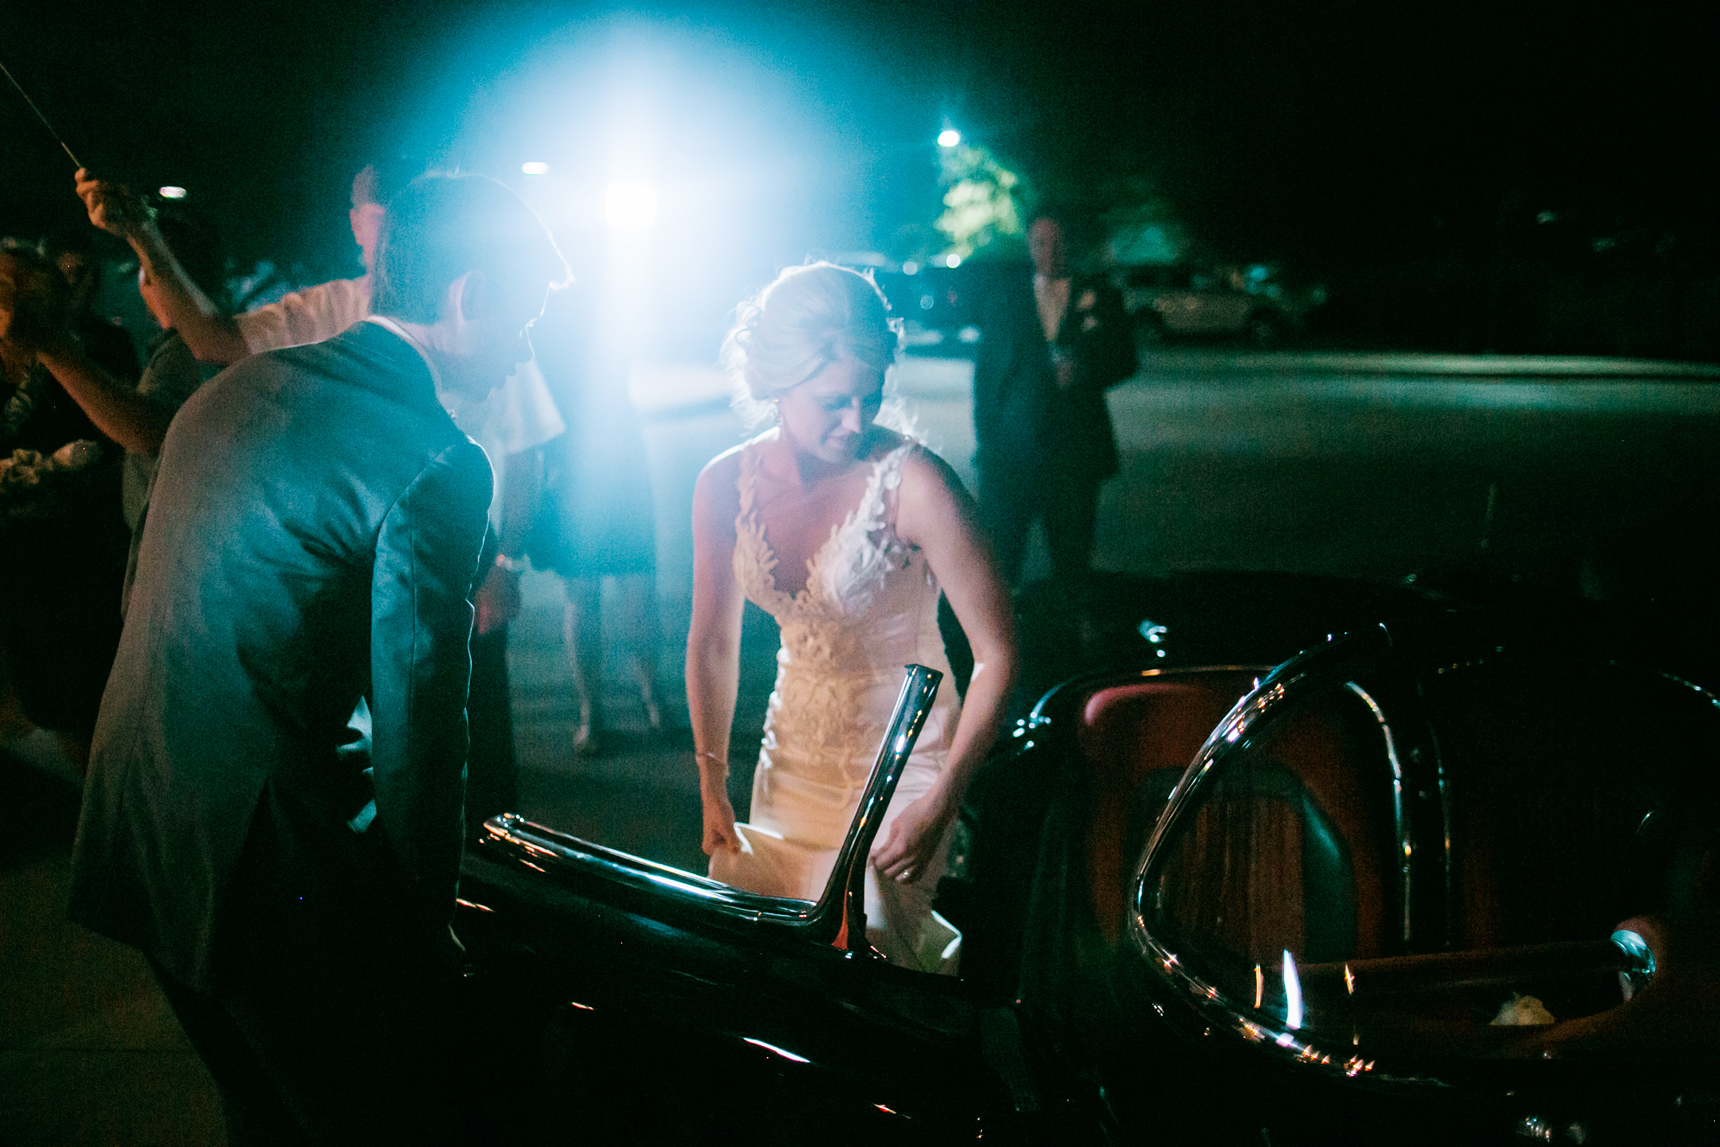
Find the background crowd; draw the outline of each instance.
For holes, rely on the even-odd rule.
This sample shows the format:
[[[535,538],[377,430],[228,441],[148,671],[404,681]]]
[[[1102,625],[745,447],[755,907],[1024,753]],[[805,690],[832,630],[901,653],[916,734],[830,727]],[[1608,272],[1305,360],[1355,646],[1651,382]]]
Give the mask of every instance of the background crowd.
[[[349,223],[367,273],[308,287],[245,313],[232,313],[226,295],[229,263],[210,221],[182,204],[143,196],[80,171],[75,190],[84,200],[91,226],[32,241],[8,238],[0,258],[4,415],[0,425],[0,527],[9,557],[0,609],[0,728],[13,738],[33,727],[52,732],[66,758],[81,768],[129,596],[162,438],[179,406],[221,367],[265,351],[327,340],[366,315],[383,201],[416,170],[396,159],[363,167],[353,178]],[[527,565],[556,574],[565,586],[564,640],[579,711],[573,750],[602,752],[605,725],[599,691],[605,623],[625,658],[651,732],[662,731],[654,505],[637,414],[627,397],[627,354],[603,330],[600,288],[584,281],[554,295],[532,334],[536,353],[492,400],[460,414],[460,424],[491,456],[497,479],[473,636],[471,818],[475,823],[515,800],[513,733],[507,690],[507,624],[520,610],[518,578]],[[1133,371],[1134,349],[1114,290],[1070,272],[1068,224],[1051,206],[1029,228],[1035,273],[982,298],[985,331],[975,378],[975,426],[982,521],[1008,578],[1018,577],[1030,526],[1043,521],[1054,572],[1074,584],[1088,563],[1098,489],[1117,467],[1103,392]],[[91,311],[101,275],[100,230],[124,239],[136,260],[138,293],[159,331],[140,348],[122,326]],[[610,616],[602,617],[604,579],[610,579]]]

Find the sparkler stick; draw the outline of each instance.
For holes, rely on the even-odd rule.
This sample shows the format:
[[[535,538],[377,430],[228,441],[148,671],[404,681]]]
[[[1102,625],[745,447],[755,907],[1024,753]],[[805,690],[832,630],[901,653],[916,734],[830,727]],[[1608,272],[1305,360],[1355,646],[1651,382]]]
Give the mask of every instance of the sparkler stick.
[[[77,169],[83,166],[57,131],[3,62],[0,62],[0,69],[42,124],[64,151]]]

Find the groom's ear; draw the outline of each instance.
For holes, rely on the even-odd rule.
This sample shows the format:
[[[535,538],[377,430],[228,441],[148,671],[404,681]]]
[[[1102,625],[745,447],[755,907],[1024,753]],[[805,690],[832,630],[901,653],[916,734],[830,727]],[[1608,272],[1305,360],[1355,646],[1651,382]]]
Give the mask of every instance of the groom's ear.
[[[482,271],[467,271],[450,284],[444,299],[444,312],[450,317],[456,317],[463,322],[471,322],[488,317],[492,307],[490,283]]]

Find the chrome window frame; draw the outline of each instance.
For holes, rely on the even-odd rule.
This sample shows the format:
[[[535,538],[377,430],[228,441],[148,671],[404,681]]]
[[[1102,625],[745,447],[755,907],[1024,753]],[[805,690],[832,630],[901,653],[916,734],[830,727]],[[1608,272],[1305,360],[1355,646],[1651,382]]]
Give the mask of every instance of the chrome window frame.
[[[486,820],[479,847],[564,884],[575,875],[595,875],[611,884],[667,899],[728,921],[754,924],[851,956],[868,957],[874,954],[865,938],[864,879],[871,845],[935,698],[943,674],[925,666],[909,665],[876,761],[823,894],[817,902],[761,895],[565,834],[510,812]]]

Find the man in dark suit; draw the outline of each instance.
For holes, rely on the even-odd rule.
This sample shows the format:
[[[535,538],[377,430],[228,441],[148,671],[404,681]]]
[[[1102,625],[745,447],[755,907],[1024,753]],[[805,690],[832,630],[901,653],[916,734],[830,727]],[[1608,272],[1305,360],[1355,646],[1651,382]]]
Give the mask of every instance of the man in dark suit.
[[[1065,224],[1056,212],[1042,211],[1033,219],[1028,237],[1034,275],[1004,282],[982,303],[980,345],[973,382],[980,516],[1005,574],[1012,582],[1018,576],[1031,524],[1038,517],[1045,525],[1053,573],[1060,578],[1078,577],[1088,569],[1100,485],[1117,471],[1118,456],[1104,392],[1136,369],[1133,343],[1119,294],[1101,281],[1074,276],[1068,269]]]
[[[524,330],[568,272],[544,226],[509,190],[483,177],[426,176],[400,192],[386,217],[371,318],[328,342],[248,358],[205,385],[182,407],[164,442],[128,620],[100,714],[72,870],[72,918],[142,949],[222,1092],[231,1142],[445,1141],[452,1137],[448,989],[457,976],[459,947],[450,929],[461,845],[472,587],[493,483],[484,452],[456,428],[445,407],[481,399],[531,354]],[[367,746],[347,726],[362,696],[372,717]]]

